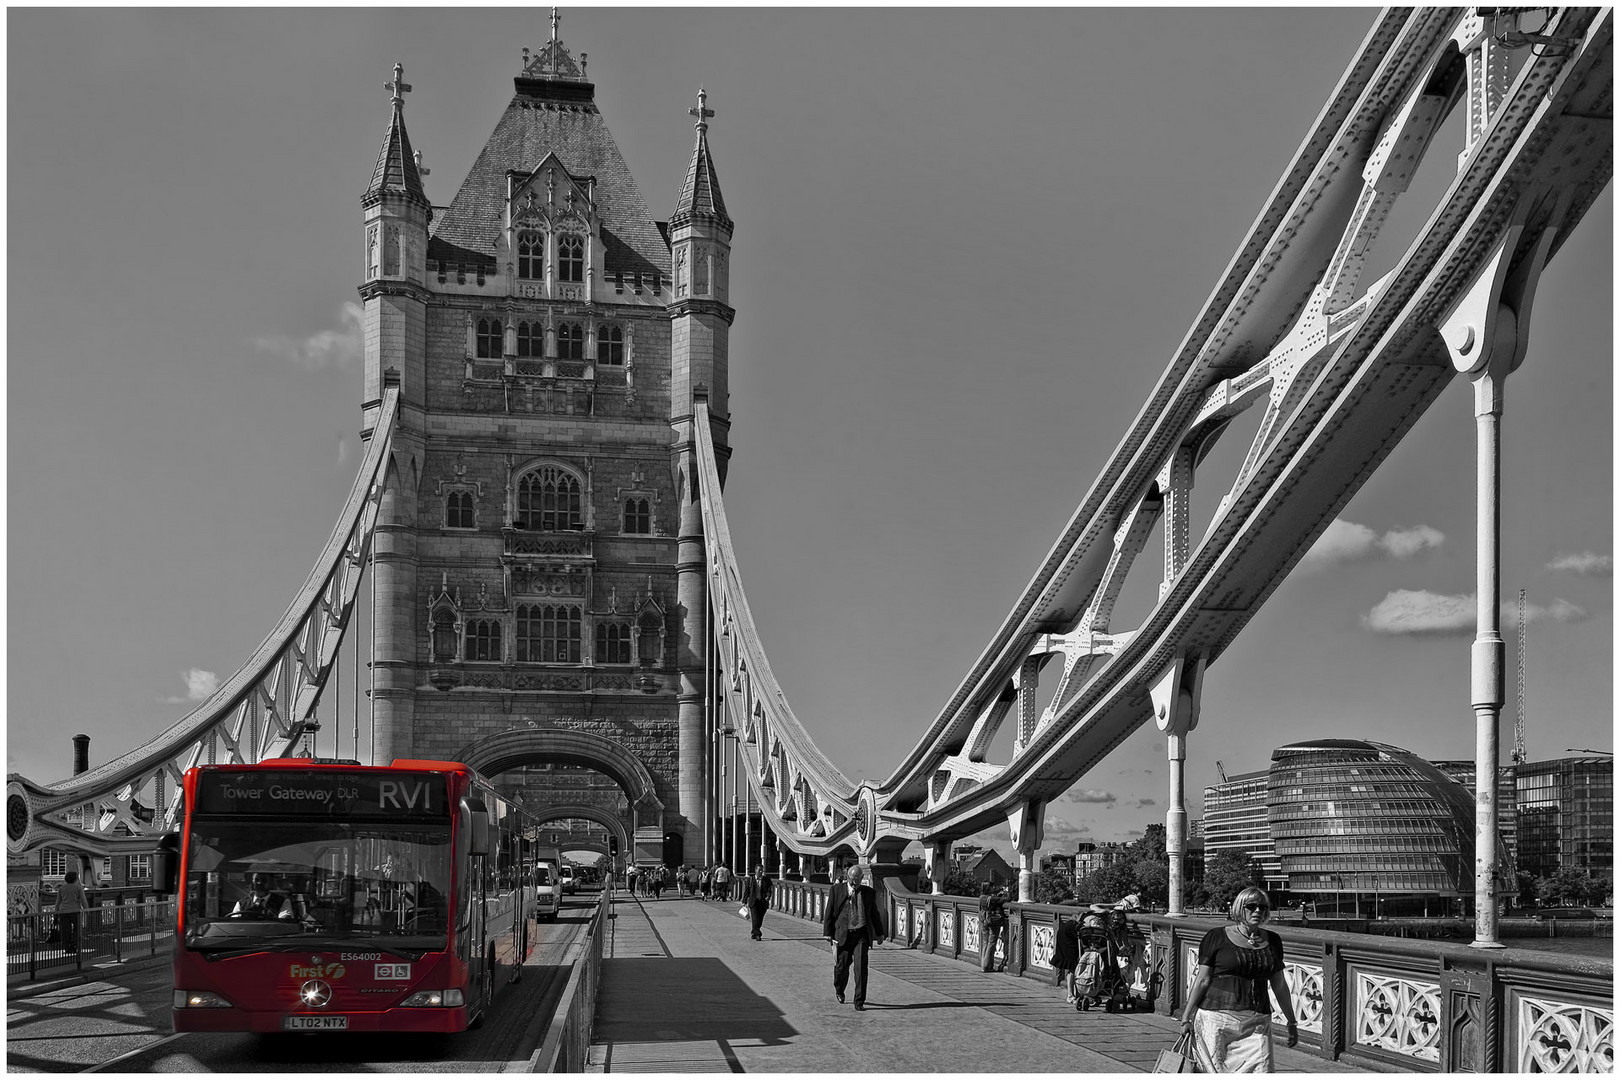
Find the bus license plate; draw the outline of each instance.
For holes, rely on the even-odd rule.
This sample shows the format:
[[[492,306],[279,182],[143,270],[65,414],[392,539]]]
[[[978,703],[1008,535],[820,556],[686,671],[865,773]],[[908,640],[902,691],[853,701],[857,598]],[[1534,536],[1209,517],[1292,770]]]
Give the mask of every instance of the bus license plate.
[[[343,1030],[348,1028],[349,1017],[340,1015],[294,1015],[284,1017],[283,1029],[288,1031],[303,1030]]]

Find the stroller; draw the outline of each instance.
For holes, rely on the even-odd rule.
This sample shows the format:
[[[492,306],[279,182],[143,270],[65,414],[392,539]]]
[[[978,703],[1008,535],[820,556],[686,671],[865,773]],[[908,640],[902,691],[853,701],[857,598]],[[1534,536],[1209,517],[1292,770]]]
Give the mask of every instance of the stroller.
[[[1078,930],[1079,956],[1073,979],[1073,991],[1078,1011],[1087,1011],[1098,1004],[1108,1012],[1125,1011],[1134,1007],[1120,959],[1128,955],[1126,941],[1127,924],[1124,909],[1108,909],[1095,905],[1082,919]]]

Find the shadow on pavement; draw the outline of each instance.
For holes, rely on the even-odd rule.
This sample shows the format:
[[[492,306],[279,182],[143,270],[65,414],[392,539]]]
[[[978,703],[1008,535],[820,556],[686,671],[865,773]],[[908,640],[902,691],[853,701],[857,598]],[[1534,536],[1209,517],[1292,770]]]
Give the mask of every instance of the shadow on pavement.
[[[945,1001],[892,1004],[875,1003],[869,1000],[865,1003],[866,1010],[905,1010],[996,1007],[994,1008],[1020,1008],[1024,1006],[1022,1002],[968,1001]]]
[[[772,1002],[756,993],[718,958],[650,958],[605,959],[593,1042],[632,1042],[710,1040],[718,1041],[757,1040],[769,1046],[799,1034]]]

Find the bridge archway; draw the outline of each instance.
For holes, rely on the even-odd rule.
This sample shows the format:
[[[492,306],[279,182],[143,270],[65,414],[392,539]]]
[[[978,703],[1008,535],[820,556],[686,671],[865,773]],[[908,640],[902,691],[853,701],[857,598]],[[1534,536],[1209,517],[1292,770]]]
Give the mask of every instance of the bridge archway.
[[[547,806],[539,810],[536,815],[542,834],[546,831],[545,826],[549,823],[567,819],[587,820],[602,826],[616,839],[619,853],[630,852],[629,833],[622,818],[601,807],[580,804]],[[607,849],[598,849],[593,845],[579,845],[594,850],[600,850],[603,855],[611,854]]]
[[[662,802],[657,795],[652,775],[640,759],[617,742],[595,734],[568,729],[525,727],[505,730],[477,740],[464,747],[455,758],[489,777],[527,765],[550,763],[583,766],[608,776],[624,792],[631,810],[630,836],[626,835],[624,823],[605,810],[584,805],[560,807],[548,806],[541,810],[543,822],[572,816],[602,823],[621,840],[621,852],[638,862],[662,862],[664,831]]]

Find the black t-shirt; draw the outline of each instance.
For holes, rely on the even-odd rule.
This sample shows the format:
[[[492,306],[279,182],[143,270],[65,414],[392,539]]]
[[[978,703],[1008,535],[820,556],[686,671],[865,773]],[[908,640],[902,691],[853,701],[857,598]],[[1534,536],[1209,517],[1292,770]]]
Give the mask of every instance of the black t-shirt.
[[[1201,941],[1198,962],[1211,968],[1213,979],[1199,1007],[1212,1010],[1259,1012],[1269,1016],[1272,1011],[1269,990],[1270,976],[1283,970],[1283,950],[1280,936],[1265,930],[1265,946],[1258,948],[1241,947],[1232,941],[1224,926],[1208,932]]]

